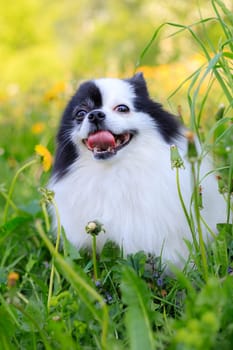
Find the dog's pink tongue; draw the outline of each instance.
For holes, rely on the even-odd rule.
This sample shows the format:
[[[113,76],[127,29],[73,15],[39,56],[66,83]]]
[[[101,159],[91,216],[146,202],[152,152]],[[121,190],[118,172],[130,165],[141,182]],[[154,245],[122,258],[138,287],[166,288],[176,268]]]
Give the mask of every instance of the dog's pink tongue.
[[[114,136],[108,131],[99,131],[89,136],[87,141],[88,147],[92,149],[96,147],[102,150],[107,150],[109,147],[114,148],[116,145]]]

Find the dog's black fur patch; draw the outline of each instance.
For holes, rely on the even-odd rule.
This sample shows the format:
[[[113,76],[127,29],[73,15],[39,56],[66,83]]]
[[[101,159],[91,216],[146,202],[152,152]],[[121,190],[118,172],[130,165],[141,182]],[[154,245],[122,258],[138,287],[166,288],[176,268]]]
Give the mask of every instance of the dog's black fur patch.
[[[76,148],[70,139],[70,135],[71,131],[74,127],[75,120],[74,116],[74,112],[77,107],[84,108],[88,111],[102,107],[102,98],[101,93],[99,89],[93,81],[88,81],[80,85],[79,89],[71,99],[66,108],[63,115],[60,126],[57,136],[57,150],[53,170],[53,174],[56,174],[56,179],[58,179],[65,175],[70,165],[77,159],[78,155]]]
[[[132,85],[136,95],[134,102],[134,106],[136,110],[146,113],[153,118],[158,126],[158,130],[162,135],[166,142],[171,143],[175,138],[179,137],[180,133],[180,122],[174,116],[163,109],[161,104],[154,102],[149,96],[147,88],[146,83],[141,73],[138,73],[133,77],[125,81]]]

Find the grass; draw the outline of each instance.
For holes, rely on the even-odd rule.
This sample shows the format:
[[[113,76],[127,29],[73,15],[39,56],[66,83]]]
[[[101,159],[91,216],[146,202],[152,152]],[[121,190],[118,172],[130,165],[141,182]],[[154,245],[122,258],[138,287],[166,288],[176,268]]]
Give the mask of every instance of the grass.
[[[64,232],[59,228],[57,242],[53,239],[46,207],[49,202],[55,205],[52,194],[44,188],[48,180],[48,162],[45,167],[46,153],[35,154],[35,144],[42,144],[53,152],[53,141],[56,123],[55,116],[60,114],[68,95],[65,88],[53,94],[47,92],[42,99],[42,94],[34,91],[21,102],[15,97],[4,103],[1,112],[4,117],[1,125],[5,132],[2,137],[0,164],[3,182],[0,188],[1,221],[0,232],[0,348],[5,350],[20,349],[182,349],[231,349],[233,341],[233,291],[232,287],[233,259],[233,230],[229,215],[232,211],[233,145],[232,133],[233,90],[232,69],[233,47],[233,15],[220,0],[212,0],[215,17],[202,19],[197,23],[187,26],[170,23],[164,24],[156,31],[140,58],[140,64],[162,28],[168,25],[175,29],[173,36],[187,32],[205,57],[205,63],[183,82],[171,96],[171,101],[179,90],[188,84],[187,99],[190,111],[190,127],[198,136],[202,144],[201,154],[197,156],[191,142],[188,153],[190,161],[193,165],[194,192],[193,201],[197,223],[201,221],[198,168],[205,154],[212,150],[218,171],[219,190],[225,195],[228,205],[225,222],[218,225],[219,234],[206,247],[203,243],[201,226],[199,224],[198,235],[194,236],[195,250],[189,241],[190,257],[196,264],[191,270],[186,267],[181,271],[172,266],[173,275],[164,275],[160,257],[147,256],[142,252],[123,258],[120,249],[110,242],[106,245],[100,255],[96,257],[95,244],[102,232],[95,231],[96,227],[89,224],[88,229],[93,235],[93,251],[78,251],[65,238]],[[204,123],[208,103],[216,92],[216,87],[225,104],[225,108],[216,106],[216,116]],[[183,164],[176,152],[171,154],[172,162],[177,178],[177,189],[182,203],[182,195],[179,184],[179,167]],[[221,36],[216,46],[209,36],[208,25],[213,23],[218,26]],[[194,224],[188,210],[184,207],[191,231]],[[64,240],[63,248],[59,250],[60,234]],[[203,34],[198,35],[200,27]],[[20,118],[23,113],[25,122]],[[204,85],[205,91],[201,93]]]

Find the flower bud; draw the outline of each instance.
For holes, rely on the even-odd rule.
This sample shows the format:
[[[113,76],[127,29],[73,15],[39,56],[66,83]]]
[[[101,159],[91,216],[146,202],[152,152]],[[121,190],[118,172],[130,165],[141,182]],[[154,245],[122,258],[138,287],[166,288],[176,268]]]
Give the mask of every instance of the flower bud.
[[[15,272],[10,272],[8,275],[7,280],[7,284],[8,288],[10,288],[14,287],[19,279],[19,274]]]
[[[187,131],[185,134],[186,139],[187,137],[188,145],[188,149],[187,154],[188,160],[192,163],[196,162],[198,157],[198,155],[195,143],[195,136],[193,132],[191,131]]]
[[[171,145],[170,150],[171,167],[172,169],[177,168],[182,168],[180,167],[184,168],[184,163],[178,151],[178,149],[176,145]]]
[[[87,234],[89,234],[97,236],[99,233],[104,232],[105,232],[103,225],[96,220],[94,221],[89,222],[85,228]]]
[[[39,188],[39,191],[42,195],[41,203],[51,203],[54,198],[55,193],[53,193],[55,192],[46,188],[41,188],[43,187]]]

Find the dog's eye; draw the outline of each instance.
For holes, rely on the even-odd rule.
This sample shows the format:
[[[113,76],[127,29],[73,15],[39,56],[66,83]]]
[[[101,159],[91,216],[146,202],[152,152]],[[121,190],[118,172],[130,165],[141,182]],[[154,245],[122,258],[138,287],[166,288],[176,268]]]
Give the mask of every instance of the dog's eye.
[[[83,120],[87,113],[87,111],[82,109],[74,109],[73,115],[74,119],[75,119],[80,122],[83,121]]]
[[[128,106],[127,106],[123,104],[117,106],[113,109],[116,111],[122,113],[128,113],[130,111]]]

